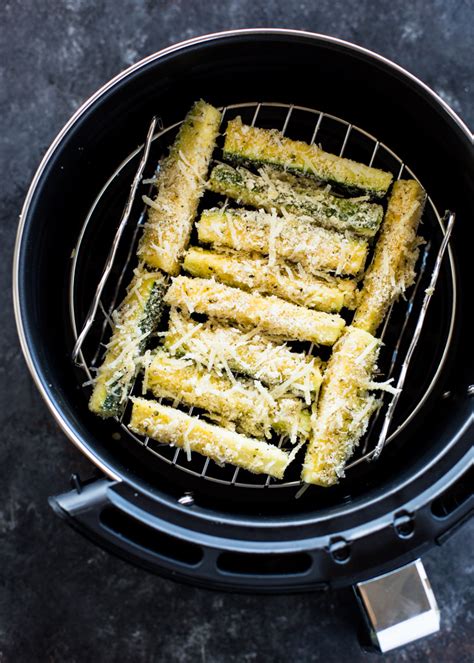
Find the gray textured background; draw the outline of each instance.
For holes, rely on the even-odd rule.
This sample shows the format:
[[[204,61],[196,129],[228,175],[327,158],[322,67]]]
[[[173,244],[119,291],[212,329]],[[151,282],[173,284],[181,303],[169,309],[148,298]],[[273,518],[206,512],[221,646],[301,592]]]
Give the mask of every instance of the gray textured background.
[[[88,476],[90,468],[55,426],[35,390],[25,368],[16,339],[12,315],[10,278],[11,256],[18,215],[29,182],[46,147],[74,110],[97,88],[128,65],[169,44],[202,33],[237,27],[286,27],[306,29],[341,37],[375,50],[401,64],[432,86],[472,127],[474,118],[472,104],[474,4],[469,0],[445,1],[378,2],[329,0],[290,2],[253,0],[212,2],[184,1],[25,0],[2,3],[0,11],[0,142],[1,146],[0,299],[0,410],[2,439],[0,455],[0,662],[62,661],[317,661],[376,660],[374,655],[361,654],[355,638],[350,592],[283,597],[265,597],[226,595],[185,587],[148,575],[100,551],[59,522],[46,507],[47,495],[64,490],[72,470]],[[474,606],[472,586],[474,531],[471,523],[440,549],[433,550],[425,560],[442,611],[442,633],[387,657],[391,661],[473,661],[474,653],[472,639]]]

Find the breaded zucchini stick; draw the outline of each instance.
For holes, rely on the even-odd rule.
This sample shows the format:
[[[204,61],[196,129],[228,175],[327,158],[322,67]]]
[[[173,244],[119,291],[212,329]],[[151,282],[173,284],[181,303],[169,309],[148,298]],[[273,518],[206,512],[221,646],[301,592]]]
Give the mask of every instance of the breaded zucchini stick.
[[[270,391],[273,397],[279,397],[291,393],[304,398],[306,405],[316,402],[322,379],[320,359],[291,351],[284,345],[278,344],[256,330],[245,332],[237,328],[217,324],[211,320],[201,323],[195,321],[173,308],[170,314],[169,326],[163,341],[164,346],[169,353],[178,356],[184,356],[191,359],[208,370],[213,370],[222,375],[230,370],[258,380],[263,384],[271,387]]]
[[[337,185],[349,192],[362,190],[374,197],[384,197],[392,181],[391,173],[325,152],[314,144],[310,145],[301,141],[291,140],[275,129],[264,129],[243,124],[241,118],[237,118],[228,122],[224,150],[224,158],[229,161],[246,165],[256,165],[269,164],[288,171],[314,176],[321,181]]]
[[[356,299],[356,282],[352,279],[343,279],[329,276],[325,278],[313,276],[302,269],[298,270],[286,263],[277,263],[270,265],[268,260],[259,254],[247,254],[230,250],[217,252],[191,246],[184,257],[183,268],[193,276],[208,278],[216,277],[221,282],[248,291],[275,295],[299,305],[327,312],[339,312],[343,306],[354,308]]]
[[[150,272],[141,266],[135,270],[134,277],[128,289],[127,295],[116,311],[112,315],[113,329],[111,338],[107,345],[107,352],[95,380],[93,392],[89,402],[89,410],[105,418],[120,415],[125,408],[128,396],[139,367],[139,359],[145,347],[148,336],[153,332],[159,323],[163,306],[163,296],[166,289],[167,276],[158,271]]]
[[[154,200],[144,199],[150,205],[148,217],[138,251],[139,257],[153,268],[159,268],[172,275],[178,274],[181,257],[188,244],[196,211],[205,186],[205,179],[217,136],[221,117],[218,110],[201,100],[195,103],[184,120],[169,155],[162,163],[157,182],[158,191]]]
[[[292,304],[274,296],[267,297],[257,294],[250,294],[214,281],[210,279],[192,278],[179,276],[174,278],[165,298],[166,303],[191,313],[196,312],[220,319],[231,321],[243,326],[260,327],[262,331],[290,340],[305,340],[324,345],[332,345],[340,335],[345,325],[343,318],[335,314],[328,314]]]
[[[279,258],[299,263],[303,269],[317,276],[322,271],[334,272],[338,275],[357,275],[364,267],[368,249],[367,241],[359,237],[328,230],[317,226],[305,219],[288,215],[283,218],[263,211],[250,211],[242,209],[204,210],[197,225],[199,242],[228,247],[247,252],[255,251],[268,255],[273,264]]]
[[[238,380],[231,375],[222,375],[209,371],[189,360],[173,357],[162,350],[158,350],[145,370],[144,389],[149,389],[157,398],[166,398],[190,406],[195,406],[218,415],[225,422],[233,422],[238,431],[256,437],[270,437],[272,429],[280,433],[290,435],[294,442],[298,438],[306,439],[309,433],[310,417],[301,400],[291,397],[275,400],[266,388],[251,381]]]
[[[422,241],[417,235],[417,229],[423,212],[427,194],[416,180],[401,180],[394,183],[379,238],[376,244],[372,261],[365,275],[358,305],[352,325],[374,334],[382,322],[390,306],[415,280],[415,267],[419,253],[419,246]]]
[[[261,168],[258,175],[244,168],[234,168],[227,164],[218,164],[212,170],[207,187],[213,191],[229,197],[244,205],[248,205],[270,211],[275,210],[279,212],[283,210],[301,216],[306,217],[325,228],[338,230],[342,232],[349,231],[362,236],[373,237],[378,231],[383,215],[383,206],[356,199],[348,199],[335,196],[324,188],[310,187],[304,184],[305,180],[288,174],[282,175],[271,168]]]
[[[369,391],[379,351],[380,341],[365,331],[349,326],[334,347],[324,375],[314,423],[302,471],[302,481],[323,486],[332,486],[343,476],[345,464],[366,430],[371,415],[378,406],[378,401]]]
[[[228,463],[258,474],[268,474],[281,480],[290,461],[290,455],[273,445],[262,441],[245,437],[237,433],[205,422],[196,417],[190,416],[178,410],[141,398],[134,398],[131,421],[129,427],[134,432],[183,449],[189,453],[195,451],[219,463]]]

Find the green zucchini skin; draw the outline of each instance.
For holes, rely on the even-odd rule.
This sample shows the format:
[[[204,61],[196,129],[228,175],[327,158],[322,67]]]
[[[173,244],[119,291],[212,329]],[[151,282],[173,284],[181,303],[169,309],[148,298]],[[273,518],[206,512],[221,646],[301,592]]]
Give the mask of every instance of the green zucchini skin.
[[[142,317],[138,325],[141,333],[150,333],[155,330],[161,319],[164,307],[163,297],[166,291],[166,287],[165,283],[156,280],[154,283],[149,297],[144,308]],[[146,345],[146,339],[139,344],[140,353],[144,352]]]
[[[142,334],[152,332],[158,325],[164,309],[163,298],[165,292],[165,288],[162,283],[154,282],[152,289],[143,311],[143,315],[138,325],[139,332]],[[103,414],[100,416],[107,417],[120,416],[124,411],[127,401],[124,397],[124,391],[128,397],[132,385],[127,377],[122,375],[114,382],[110,386],[102,406]],[[146,347],[146,339],[139,343],[138,350],[141,355],[144,352]]]
[[[271,252],[270,239],[271,229],[276,227],[275,248],[275,259],[299,263],[304,270],[318,276],[323,272],[331,272],[338,276],[356,276],[360,274],[365,264],[368,251],[368,243],[366,239],[349,233],[344,234],[317,226],[306,218],[290,215],[279,219],[276,215],[260,210],[233,209],[229,208],[223,209],[213,208],[202,212],[197,228],[199,241],[217,248],[226,247],[239,251],[256,252],[267,255]]]
[[[308,175],[321,182],[328,183],[342,190],[348,195],[365,193],[374,198],[381,198],[387,193],[393,178],[391,173],[356,162],[350,159],[325,152],[316,145],[289,139],[276,129],[264,129],[243,124],[241,118],[238,117],[228,122],[223,153],[224,159],[232,163],[247,166],[271,165],[286,172]]]
[[[125,340],[120,338],[121,332],[116,328],[111,337],[116,339],[116,348],[107,351],[105,358],[100,368],[89,406],[92,412],[104,418],[119,416],[123,413],[134,379],[139,367],[139,359],[147,347],[148,336],[137,343],[134,354],[135,370],[132,376],[130,371],[117,369],[113,371],[107,367],[116,357]],[[129,293],[116,312],[116,319],[123,324],[125,319],[128,326],[127,332],[139,338],[145,334],[148,335],[156,329],[161,319],[164,307],[163,298],[167,288],[165,276],[158,273],[149,290],[147,288],[146,279],[142,282],[143,272],[135,276],[129,288]],[[132,294],[134,284],[141,293],[141,298],[145,297],[144,302]],[[106,384],[111,377],[116,377],[111,384]]]
[[[320,226],[342,232],[347,231],[367,237],[372,237],[378,232],[383,216],[383,209],[381,205],[338,197],[320,188],[308,186],[306,181],[290,175],[279,176],[278,172],[268,167],[264,169],[257,175],[242,167],[236,168],[226,164],[218,164],[212,171],[207,187],[217,193],[230,197],[239,203],[269,210],[275,209],[279,212],[286,211],[298,216],[308,217]]]

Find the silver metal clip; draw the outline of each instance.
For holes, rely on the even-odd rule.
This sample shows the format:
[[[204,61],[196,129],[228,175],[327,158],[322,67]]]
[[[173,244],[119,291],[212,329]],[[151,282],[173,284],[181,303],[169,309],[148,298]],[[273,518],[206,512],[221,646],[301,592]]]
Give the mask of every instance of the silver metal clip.
[[[404,645],[438,631],[440,627],[440,613],[422,562],[418,559],[404,567],[370,580],[358,583],[354,589],[367,619],[373,644],[383,653]]]

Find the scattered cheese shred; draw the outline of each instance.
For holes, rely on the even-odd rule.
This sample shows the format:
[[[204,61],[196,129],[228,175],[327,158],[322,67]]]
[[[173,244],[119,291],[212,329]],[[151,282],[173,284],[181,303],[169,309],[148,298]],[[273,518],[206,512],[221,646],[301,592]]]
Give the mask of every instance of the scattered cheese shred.
[[[123,411],[131,388],[140,366],[140,357],[143,353],[146,340],[159,323],[162,309],[162,297],[166,287],[167,277],[159,271],[149,271],[141,264],[134,272],[134,276],[124,300],[112,315],[112,335],[106,346],[106,354],[95,379],[93,392],[89,402],[89,407],[91,411],[105,418],[118,415]]]
[[[353,321],[353,325],[374,334],[382,322],[391,304],[415,281],[415,267],[422,241],[417,235],[417,229],[422,216],[427,194],[416,180],[401,180],[394,183],[379,238],[376,245],[372,261],[365,275],[357,309]]]
[[[365,239],[315,226],[312,221],[301,217],[295,217],[283,209],[284,222],[279,228],[278,235],[273,235],[275,257],[301,264],[304,270],[316,275],[323,271],[335,272],[340,275],[357,275],[363,270],[368,251],[368,245]],[[270,235],[274,216],[261,210],[253,211],[238,209],[212,209],[203,211],[197,226],[199,239],[202,243],[228,247],[239,251],[256,252],[270,255]]]
[[[180,276],[174,278],[165,298],[166,303],[185,310],[189,314],[195,311],[199,313],[253,327],[260,326],[262,330],[274,335],[291,340],[307,340],[324,345],[332,345],[340,335],[345,325],[343,318],[337,315],[312,310],[292,304],[274,296],[265,297],[258,294],[252,294],[218,283],[211,279],[191,278]]]
[[[375,371],[380,342],[367,332],[349,326],[334,347],[325,372],[302,473],[303,481],[323,486],[332,486],[344,473],[344,466],[366,430],[371,415],[380,403],[368,390],[372,387],[371,378]]]
[[[218,164],[213,169],[209,178],[208,189],[232,198],[241,204],[264,209],[269,212],[275,210],[281,213],[283,209],[300,217],[306,217],[311,221],[326,228],[344,232],[348,231],[364,236],[373,237],[378,230],[383,216],[383,209],[381,205],[369,203],[367,197],[345,198],[336,196],[314,182],[308,184],[308,178],[298,177],[286,173],[282,176],[279,171],[272,168],[262,168],[255,174],[244,168],[234,168],[226,164]]]
[[[188,359],[172,357],[162,350],[158,350],[154,355],[150,364],[146,368],[145,380],[146,386],[156,397],[170,399],[186,405],[195,406],[217,414],[227,421],[235,423],[237,430],[255,437],[271,437],[271,429],[285,433],[294,432],[294,439],[307,437],[309,430],[309,414],[305,410],[302,401],[294,397],[286,396],[276,400],[268,390],[258,381],[240,380],[208,371]]]
[[[196,417],[192,417],[178,410],[141,398],[132,398],[133,405],[131,420],[129,426],[132,431],[140,435],[144,435],[165,443],[199,453],[212,459],[220,464],[229,463],[257,474],[268,474],[278,479],[282,478],[290,460],[289,455],[274,445],[258,440],[245,437],[235,432],[204,422]]]
[[[241,118],[238,117],[228,122],[223,156],[228,160],[240,163],[271,164],[285,170],[311,175],[319,180],[336,183],[348,189],[360,189],[378,197],[382,196],[387,192],[392,180],[392,174],[355,161],[325,152],[317,145],[289,139],[275,129],[264,129],[243,124]]]
[[[150,266],[174,275],[179,272],[180,261],[189,241],[193,222],[200,198],[204,191],[205,179],[217,136],[221,117],[219,110],[200,100],[193,107],[183,123],[169,155],[162,164],[157,179],[158,194],[154,200],[145,195],[142,199],[149,207],[148,218],[138,250],[139,256]]]
[[[197,323],[188,316],[172,308],[170,315],[169,328],[164,339],[164,347],[172,354],[189,358],[208,371],[212,370],[221,375],[229,369],[253,378],[272,388],[272,396],[279,397],[291,393],[304,398],[306,405],[316,401],[322,379],[321,362],[319,358],[291,351],[278,339],[272,340],[257,328],[248,332],[210,320],[204,323]]]
[[[184,270],[194,276],[206,278],[215,277],[221,282],[247,291],[273,295],[299,305],[331,313],[340,311],[343,307],[354,308],[357,300],[356,280],[352,279],[315,275],[305,272],[303,268],[298,269],[288,263],[277,261],[275,254],[268,261],[259,254],[248,254],[231,250],[210,251],[197,247],[190,247],[185,256],[183,264]]]

